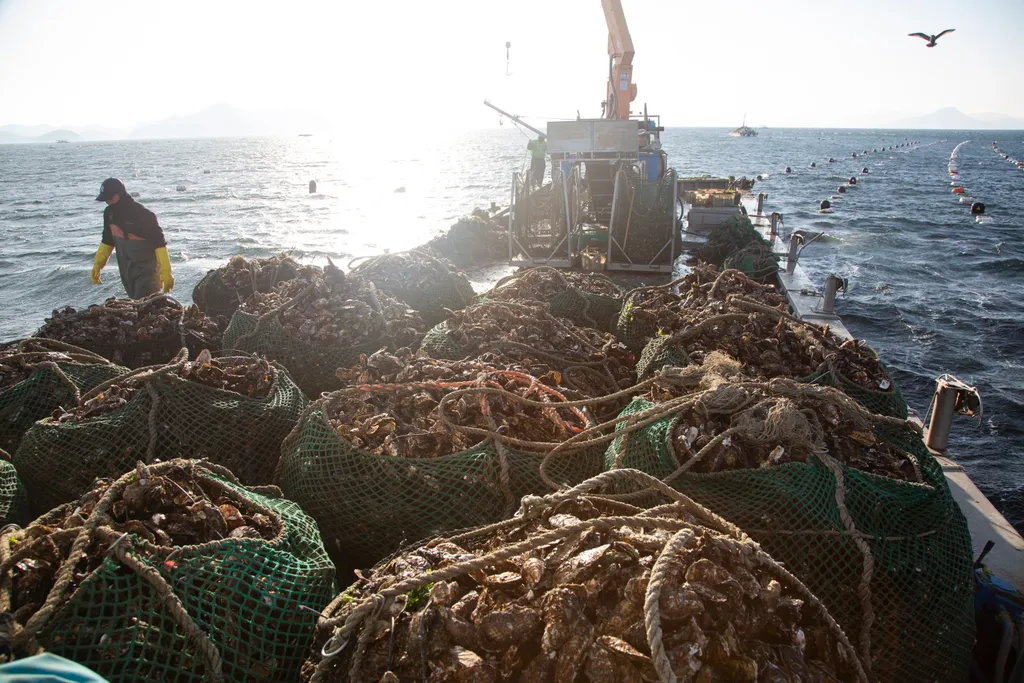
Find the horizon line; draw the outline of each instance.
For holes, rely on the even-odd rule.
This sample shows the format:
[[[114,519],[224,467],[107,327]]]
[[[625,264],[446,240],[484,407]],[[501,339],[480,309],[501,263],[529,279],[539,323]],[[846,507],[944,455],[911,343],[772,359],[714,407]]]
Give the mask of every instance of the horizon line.
[[[332,137],[343,134],[344,130],[327,133],[323,132],[297,133],[273,133],[202,135],[190,135],[154,137],[85,138],[67,141],[67,143],[78,142],[133,142],[175,140],[266,138],[323,137]],[[987,132],[1017,132],[1024,131],[1024,125],[1013,128],[981,128],[973,127],[939,128],[932,127],[922,128],[895,127],[890,125],[872,126],[751,126],[758,130],[874,130],[948,132],[970,131]],[[56,140],[39,140],[38,137],[47,136],[62,130],[75,131],[68,129],[57,129],[32,137],[18,136],[24,138],[19,140],[0,141],[1,145],[36,144],[56,144]],[[665,125],[664,129],[715,129],[730,130],[735,128],[731,125]],[[468,131],[481,131],[502,130],[498,127],[476,126],[464,129]]]

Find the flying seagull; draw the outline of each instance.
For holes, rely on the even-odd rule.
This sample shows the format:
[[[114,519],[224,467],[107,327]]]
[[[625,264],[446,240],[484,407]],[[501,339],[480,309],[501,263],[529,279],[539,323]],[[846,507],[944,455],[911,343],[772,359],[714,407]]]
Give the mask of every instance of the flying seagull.
[[[928,41],[927,47],[931,48],[936,46],[936,42],[939,38],[947,33],[955,31],[955,29],[947,29],[936,35],[929,35],[921,32],[908,34],[908,36],[919,37],[927,41]]]

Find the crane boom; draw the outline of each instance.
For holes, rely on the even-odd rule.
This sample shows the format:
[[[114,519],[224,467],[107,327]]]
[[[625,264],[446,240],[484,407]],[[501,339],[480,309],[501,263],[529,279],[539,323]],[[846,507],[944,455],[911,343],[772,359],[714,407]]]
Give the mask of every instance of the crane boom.
[[[537,134],[543,136],[544,132],[530,125],[517,116],[507,112],[493,104],[487,99],[484,100],[484,105],[507,117],[514,122],[519,124]]]
[[[632,83],[634,49],[622,6],[621,0],[601,0],[609,33],[608,47],[609,61],[609,75],[603,117],[611,119],[629,119],[629,105],[635,100],[637,92],[636,85]]]

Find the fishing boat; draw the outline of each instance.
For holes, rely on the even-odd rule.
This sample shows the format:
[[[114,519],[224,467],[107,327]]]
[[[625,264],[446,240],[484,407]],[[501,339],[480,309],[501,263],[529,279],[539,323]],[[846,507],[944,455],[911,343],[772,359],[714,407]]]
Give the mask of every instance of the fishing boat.
[[[682,471],[675,452],[651,491],[674,492],[675,505],[706,527],[694,535],[689,518],[677,524],[651,525],[652,534],[634,534],[623,521],[607,527],[617,540],[590,548],[594,533],[580,525],[606,510],[580,505],[542,517],[551,527],[537,547],[505,546],[508,571],[489,575],[454,544],[475,534],[423,523],[414,533],[435,535],[442,542],[421,544],[397,518],[394,510],[404,506],[417,511],[472,507],[469,492],[482,490],[496,500],[511,483],[510,468],[537,460],[536,454],[505,448],[501,430],[492,434],[494,457],[482,451],[449,467],[459,498],[444,497],[429,456],[414,462],[388,454],[385,469],[402,484],[401,495],[388,495],[373,475],[344,476],[328,471],[315,498],[330,499],[349,489],[367,488],[367,504],[342,517],[344,527],[363,534],[361,515],[380,512],[405,547],[420,554],[418,563],[389,562],[416,575],[428,560],[450,563],[411,590],[411,579],[372,587],[376,594],[357,605],[346,591],[322,612],[308,604],[320,605],[334,589],[333,565],[323,580],[299,582],[293,578],[316,564],[297,554],[308,546],[326,560],[313,520],[271,528],[274,545],[261,555],[257,517],[305,514],[275,487],[259,486],[246,493],[224,468],[198,473],[221,498],[204,507],[175,479],[156,487],[152,473],[169,471],[168,464],[140,464],[111,491],[133,501],[164,498],[224,524],[225,537],[166,552],[145,536],[156,537],[141,520],[133,529],[116,534],[105,526],[121,513],[111,492],[92,499],[99,509],[61,532],[60,539],[83,554],[88,545],[70,540],[80,526],[109,544],[92,576],[82,580],[74,562],[61,569],[62,585],[73,581],[80,601],[62,605],[47,600],[41,612],[52,633],[55,611],[70,613],[67,638],[50,641],[84,658],[98,650],[129,662],[152,675],[154,661],[179,678],[196,678],[195,671],[230,680],[270,679],[271,667],[295,668],[308,651],[317,673],[354,661],[349,680],[399,680],[391,666],[414,667],[418,679],[498,680],[490,664],[471,650],[508,661],[535,660],[567,680],[641,680],[673,680],[672,664],[654,674],[653,656],[669,661],[665,650],[694,670],[685,672],[697,680],[806,680],[825,677],[804,664],[804,653],[814,650],[847,665],[855,658],[863,681],[966,681],[972,668],[986,673],[984,680],[1006,682],[1007,668],[1024,666],[1024,648],[1013,634],[1024,631],[1024,540],[983,495],[953,458],[948,439],[955,415],[981,416],[981,399],[975,389],[951,376],[938,377],[926,423],[905,411],[884,424],[913,432],[914,443],[905,448],[908,479],[894,479],[838,464],[823,447],[803,461],[697,474]],[[766,312],[782,323],[792,322],[859,347],[836,310],[836,296],[847,284],[835,275],[815,284],[801,265],[802,249],[817,238],[808,229],[787,229],[780,213],[771,211],[766,196],[735,187],[734,179],[713,176],[679,177],[661,143],[661,116],[630,110],[637,93],[632,80],[633,47],[619,0],[602,0],[609,36],[610,75],[601,117],[548,122],[542,131],[485,100],[485,104],[522,127],[545,136],[553,174],[550,184],[541,184],[528,173],[513,172],[507,207],[474,215],[473,227],[498,228],[508,255],[494,262],[481,257],[471,265],[490,285],[531,266],[599,272],[634,295],[651,285],[668,287],[691,267],[687,263],[727,230],[748,227],[759,235],[755,250],[727,266],[735,277],[770,283],[781,300]],[[761,581],[752,574],[722,577],[723,568],[709,559],[683,564],[691,548],[734,524],[736,534],[721,543],[721,565],[732,556],[772,560],[774,574]],[[867,413],[867,394],[902,400],[888,378],[865,392],[837,392],[838,372],[832,367],[820,377],[792,379],[779,372],[780,386],[822,392]],[[709,633],[726,610],[733,610],[742,629],[753,623],[775,639],[755,645],[785,665],[758,668],[758,662],[737,652],[737,632]],[[762,612],[769,602],[796,625],[812,607],[829,615],[831,632],[850,630],[846,649],[833,652],[824,630],[780,629],[781,619]],[[596,501],[616,515],[648,516],[635,492],[617,491]],[[318,445],[338,436],[334,426],[324,423],[313,444],[292,428],[289,449],[326,459]],[[154,398],[139,421],[149,432],[140,449],[154,449],[167,406]],[[538,519],[542,492],[555,501],[567,491],[531,490],[515,519]],[[543,382],[526,373],[509,371],[541,396],[547,382],[561,384],[560,372],[547,372]],[[159,597],[175,618],[125,619],[125,612],[142,606],[154,615]],[[597,569],[619,578],[621,567],[640,568],[636,580],[606,584],[593,580]],[[559,581],[564,585],[541,611],[521,604]],[[732,334],[766,356],[782,334],[761,338]],[[253,338],[289,304],[274,308],[235,340]],[[327,343],[309,350],[326,376],[334,379],[337,363],[318,360],[330,350]],[[606,429],[610,448],[626,441],[623,426],[639,412]],[[160,656],[189,664],[179,667],[135,652],[166,641]],[[321,617],[320,630],[339,635],[310,647],[313,626],[311,614]],[[197,581],[215,571],[232,572],[218,591]],[[356,356],[363,363],[388,361],[375,344]],[[586,612],[573,606],[586,597],[601,601],[600,611]],[[520,499],[509,494],[511,504],[496,526],[505,529]],[[427,668],[431,657],[447,657],[454,671]],[[345,447],[345,455],[364,468],[373,458]],[[462,249],[468,240],[453,231],[440,242]],[[358,676],[358,665],[388,669],[384,676]],[[724,431],[709,440],[689,462],[730,436]],[[800,598],[782,597],[782,584],[803,586]],[[661,593],[662,578],[674,573],[678,591]],[[621,662],[638,670],[631,679],[613,676]],[[613,450],[603,469],[641,469],[618,466],[621,453]],[[4,541],[18,557],[5,561],[9,566],[23,559],[24,547]],[[383,564],[359,576],[361,586],[385,570]],[[656,545],[657,556],[639,555],[633,545]],[[223,638],[208,637],[202,626],[211,623],[227,635]],[[476,589],[470,599],[453,601],[450,591]],[[877,444],[871,433],[857,432],[857,444]],[[367,431],[394,429],[375,417]],[[556,556],[557,572],[535,570]],[[565,540],[570,552],[550,552],[554,542]],[[698,402],[707,417],[723,406]],[[208,352],[196,366],[209,371],[213,359]],[[60,507],[71,519],[80,516],[81,507]],[[303,422],[321,408],[322,402],[303,410]],[[623,626],[616,636],[600,633],[614,623]],[[582,297],[579,306],[586,315],[595,300]],[[473,571],[456,582],[452,567]],[[649,644],[653,630],[664,647],[659,651]],[[311,287],[300,293],[319,309]],[[259,420],[233,420],[246,431]],[[744,121],[736,136],[755,136]],[[680,368],[691,361],[684,356],[666,367]],[[190,614],[175,594],[187,597],[194,610]],[[145,518],[158,529],[165,514]],[[349,277],[329,263],[337,282]],[[590,369],[601,363],[587,361],[570,369]],[[615,308],[630,314],[633,298]],[[532,401],[553,413],[553,401]],[[299,347],[282,335],[289,354]],[[562,620],[542,626],[550,612]],[[510,680],[528,679],[521,667]],[[380,309],[375,286],[366,289]],[[670,642],[669,629],[686,636]],[[396,637],[399,627],[417,638]],[[248,272],[256,291],[257,269]],[[158,391],[149,384],[139,397]],[[117,639],[129,628],[133,639]],[[220,418],[228,425],[238,412]],[[41,626],[32,638],[48,636]],[[338,619],[333,608],[350,612]],[[491,514],[501,518],[502,502]],[[570,452],[561,462],[582,456]],[[942,502],[940,515],[930,503]],[[214,457],[220,448],[204,449]]]
[[[745,126],[745,114],[743,120],[743,121],[740,127],[728,133],[732,136],[741,137],[753,137],[758,136],[758,131],[754,128]]]

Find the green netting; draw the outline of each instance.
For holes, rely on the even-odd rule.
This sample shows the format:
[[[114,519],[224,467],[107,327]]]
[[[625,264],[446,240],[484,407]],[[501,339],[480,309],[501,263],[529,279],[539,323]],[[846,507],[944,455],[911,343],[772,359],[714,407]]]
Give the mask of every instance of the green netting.
[[[432,328],[428,331],[421,342],[420,349],[429,356],[436,359],[459,360],[466,358],[470,353],[465,347],[449,337],[448,332],[449,328],[448,321],[443,321]]]
[[[59,371],[48,365],[37,367],[31,375],[17,384],[0,391],[0,448],[11,453],[15,452],[23,435],[36,421],[47,417],[58,407],[70,408],[75,405],[75,392],[69,381],[82,393],[86,393],[100,383],[127,372],[126,368],[114,364],[61,362],[55,364]]]
[[[254,292],[251,284],[239,291],[229,287],[224,281],[221,267],[210,271],[198,282],[193,291],[193,301],[203,313],[210,317],[230,317],[244,300]],[[296,278],[298,271],[295,262],[290,259],[282,259],[273,267],[268,267],[265,271],[261,269],[257,278],[257,289],[262,292],[270,292],[277,283]]]
[[[376,455],[354,448],[330,426],[321,408],[313,408],[293,438],[283,445],[281,485],[288,497],[297,501],[317,521],[329,552],[341,566],[367,567],[406,544],[446,532],[501,520],[514,512],[522,495],[551,492],[539,476],[539,466],[545,455],[507,449],[508,488],[503,487],[501,458],[492,442],[485,442],[464,452],[436,458],[420,459]],[[553,460],[546,472],[557,482],[577,483],[601,471],[601,449],[567,453]]]
[[[652,323],[633,315],[635,297],[643,296],[641,290],[627,296],[617,324],[616,337],[632,350],[642,351],[637,366],[638,381],[644,379],[664,365],[688,365],[686,349],[680,344],[673,345],[664,337],[657,336],[659,332]],[[836,368],[799,378],[799,381],[836,387],[875,413],[905,419],[908,415],[908,406],[888,368],[880,361],[878,362],[892,386],[887,389],[872,390],[853,381]],[[864,346],[859,347],[868,350],[877,358],[877,354]],[[671,350],[666,345],[674,346]]]
[[[318,346],[291,338],[274,314],[265,315],[261,318],[241,311],[236,311],[225,331],[222,344],[225,352],[236,351],[255,354],[280,363],[287,369],[296,383],[308,396],[315,397],[324,392],[340,388],[341,384],[335,374],[337,369],[350,367],[358,363],[360,355],[374,353],[386,343],[369,343],[357,347],[341,348]]]
[[[25,524],[30,518],[27,496],[13,464],[6,460],[0,458],[0,527],[9,524]]]
[[[154,377],[126,404],[112,412],[76,422],[59,423],[46,418],[27,432],[13,460],[30,494],[33,507],[39,513],[76,498],[87,491],[97,477],[117,477],[139,461],[150,462],[180,458],[205,458],[230,469],[243,483],[255,485],[271,483],[277,466],[282,442],[307,406],[307,399],[284,370],[275,364],[276,374],[267,397],[253,398],[173,377]]]
[[[665,366],[684,367],[690,363],[688,356],[676,340],[668,336],[654,338],[646,344],[636,366],[637,383],[648,378]]]
[[[836,368],[806,380],[816,384],[832,386],[842,391],[872,412],[878,414],[907,419],[909,412],[908,405],[887,367],[879,361],[879,363],[891,382],[891,387],[886,390],[876,390],[865,387],[853,381]]]
[[[194,287],[192,297],[194,302],[205,315],[212,317],[220,316],[228,317],[234,313],[245,297],[243,295],[239,301],[239,293],[226,286],[219,268],[208,272]],[[251,291],[244,294],[248,296]]]
[[[572,288],[553,297],[549,302],[549,309],[552,315],[569,319],[577,326],[591,327],[603,332],[614,333],[616,329],[616,325],[622,305],[622,299],[583,291]]]
[[[233,539],[173,549],[172,556],[143,545],[134,534],[119,543],[131,544],[133,555],[162,576],[187,613],[221,653],[225,681],[289,682],[296,680],[318,618],[312,610],[322,610],[334,594],[334,567],[325,553],[315,523],[293,502],[255,493],[214,477],[278,519],[286,531],[275,540]],[[178,626],[151,585],[113,558],[109,558],[87,577],[59,609],[40,634],[39,643],[46,650],[81,664],[114,683],[141,681],[196,683],[212,679],[191,637]]]
[[[447,318],[446,310],[459,310],[476,302],[476,295],[466,276],[460,273],[449,273],[443,282],[423,289],[389,288],[381,288],[384,292],[404,302],[419,313],[426,324],[435,324]]]
[[[379,264],[374,269],[360,265],[353,269],[352,274],[361,276],[374,283],[380,291],[401,301],[418,312],[427,325],[434,325],[444,320],[447,316],[446,310],[459,310],[476,302],[477,296],[469,280],[463,273],[451,270],[435,281],[422,287],[408,287],[395,285],[386,278],[375,277]],[[437,268],[450,268],[449,263],[437,259]]]
[[[820,460],[761,469],[702,474],[684,473],[671,481],[671,485],[741,527],[810,588],[821,599],[862,654],[865,634],[869,634],[873,676],[878,681],[967,681],[974,635],[971,539],[962,512],[952,498],[940,466],[917,436],[905,431],[895,433],[878,430],[878,435],[916,455],[925,485],[877,476],[843,466],[845,501],[854,525],[870,550],[870,583],[860,586],[869,562],[845,527],[838,508],[836,478]],[[670,443],[674,421],[670,416],[615,441],[606,452],[606,466],[632,467],[664,479],[679,466]],[[622,412],[630,415],[653,405],[638,398]],[[865,630],[869,614],[874,618]]]
[[[749,218],[743,217],[731,217],[711,229],[708,235],[707,244],[699,249],[697,253],[699,260],[710,263],[719,268],[723,268],[726,260],[731,256],[749,246],[758,245],[769,246],[765,240],[755,228]]]
[[[622,307],[617,320],[614,333],[618,340],[622,342],[634,353],[641,353],[649,341],[658,334],[658,329],[649,321],[634,316],[635,298],[642,296],[642,291],[625,295]]]
[[[168,362],[178,353],[183,346],[188,346],[190,341],[194,344],[197,340],[196,335],[183,334],[176,329],[161,337],[147,341],[134,341],[124,344],[106,344],[99,342],[83,342],[78,345],[111,361],[130,369],[134,369]]]
[[[508,257],[507,221],[500,223],[490,217],[486,211],[475,209],[474,215],[464,217],[454,224],[444,233],[433,238],[422,247],[424,251],[443,257],[460,267],[477,267],[481,264]]]
[[[767,280],[775,278],[779,264],[779,258],[769,245],[759,242],[753,242],[728,256],[723,263],[723,268],[739,270],[752,279],[763,283]]]

